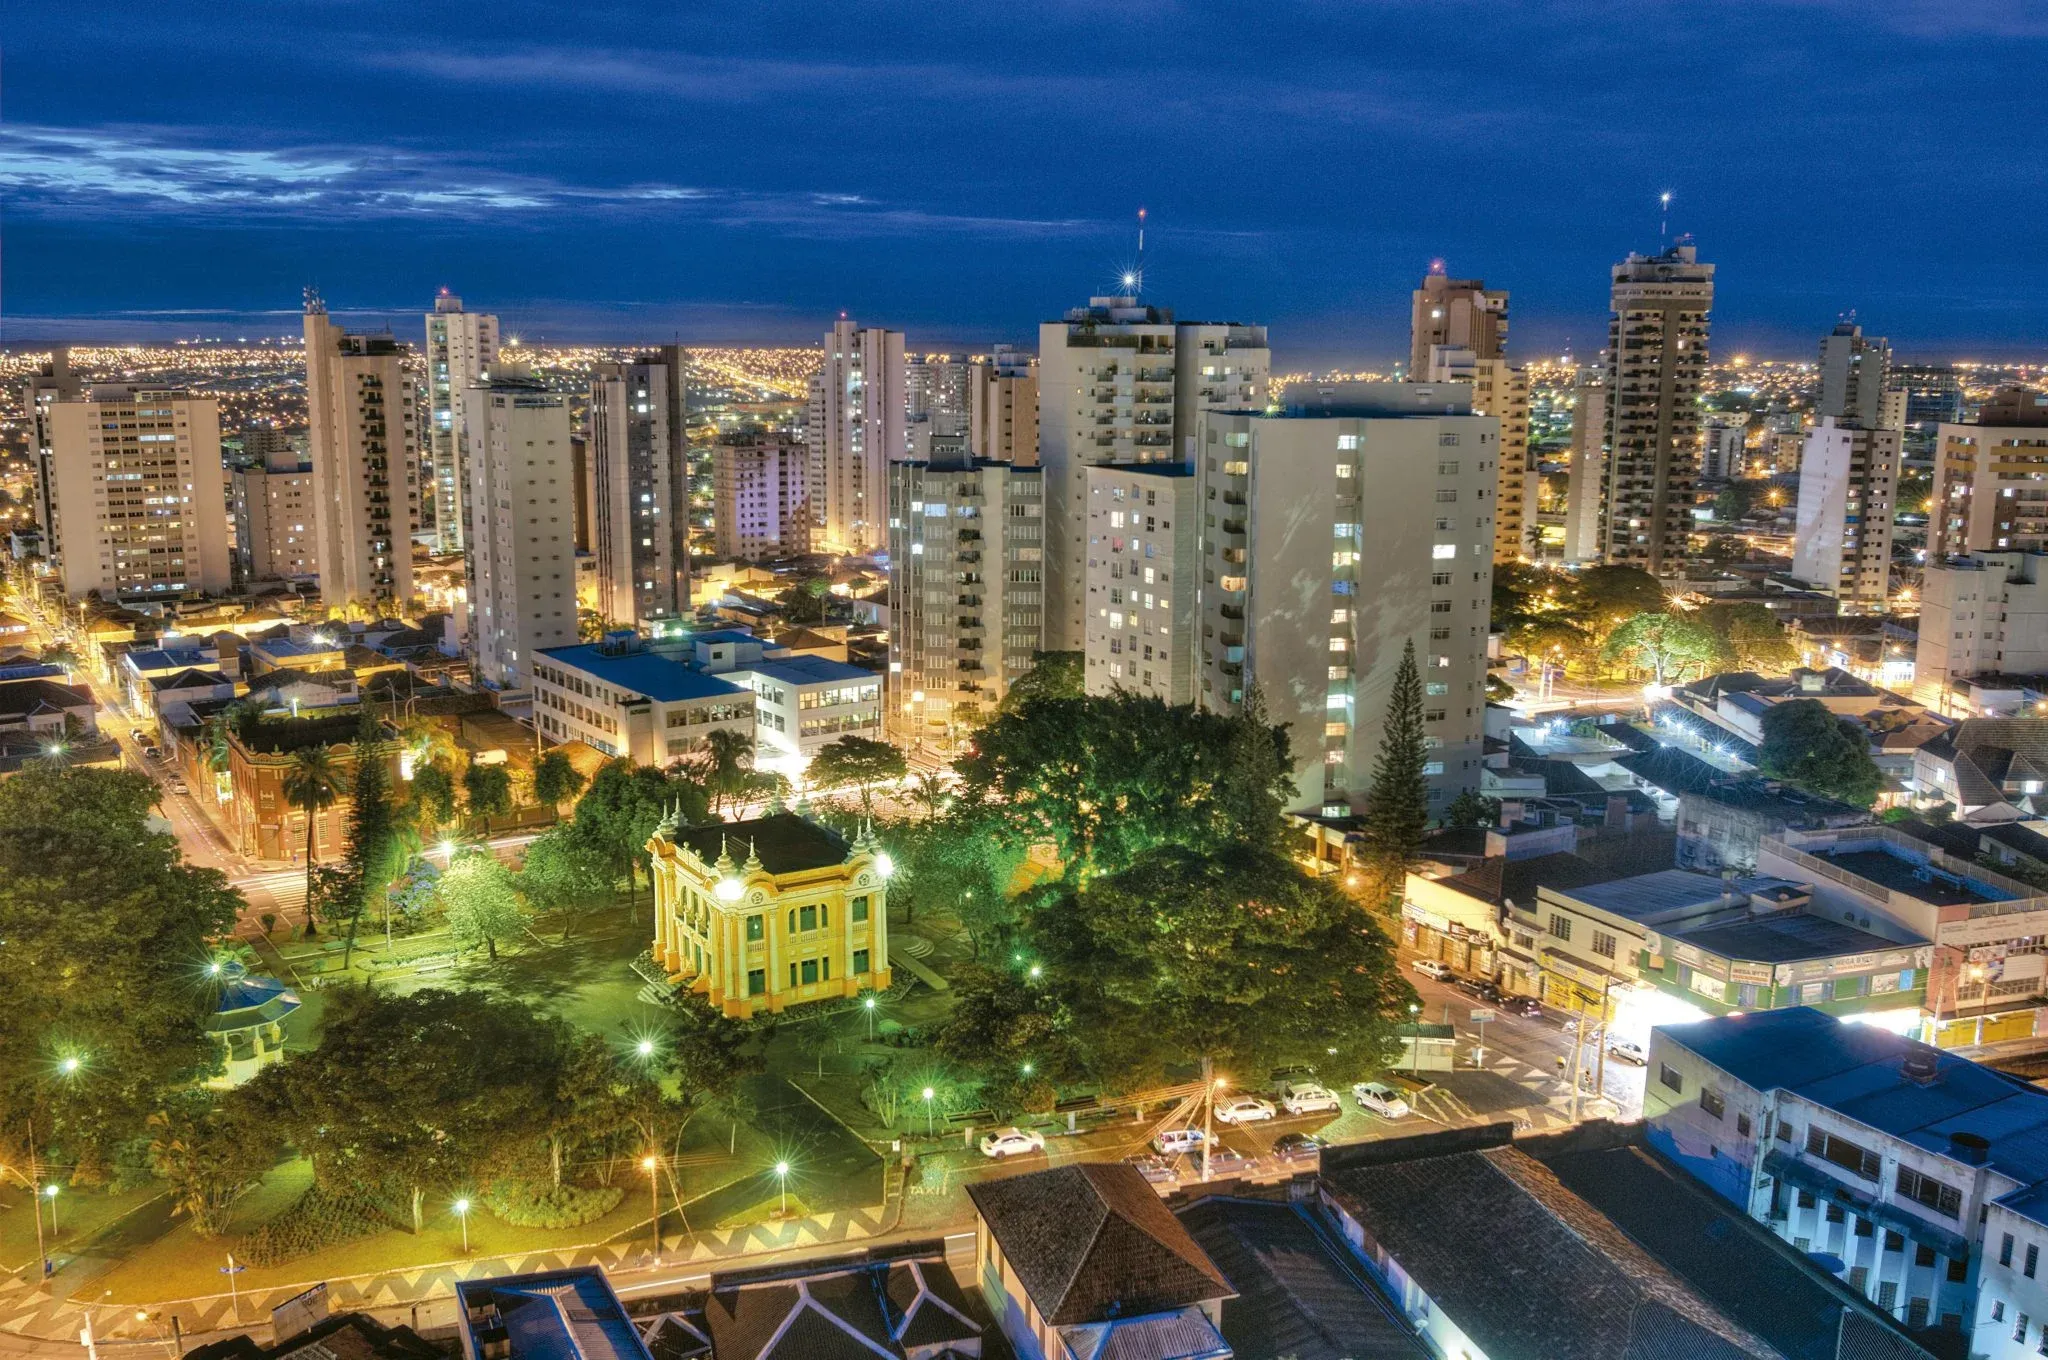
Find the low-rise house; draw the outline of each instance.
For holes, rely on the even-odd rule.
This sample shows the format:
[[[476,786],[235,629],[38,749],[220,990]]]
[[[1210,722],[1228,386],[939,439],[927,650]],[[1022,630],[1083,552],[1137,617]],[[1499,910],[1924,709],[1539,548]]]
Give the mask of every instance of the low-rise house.
[[[63,684],[46,676],[0,681],[0,734],[21,734],[33,738],[64,737],[68,731],[97,733],[96,706],[90,686]]]
[[[456,1282],[454,1286],[462,1360],[653,1360],[645,1342],[603,1270],[593,1265]]]
[[[230,678],[217,670],[188,669],[172,673],[150,677],[144,689],[141,703],[132,707],[137,716],[159,721],[166,707],[173,703],[235,698],[235,684]]]
[[[1817,830],[1863,824],[1871,820],[1867,811],[1770,781],[1750,779],[1731,781],[1711,779],[1689,784],[1677,794],[1677,862],[1680,867],[1715,873],[1728,868],[1744,873],[1755,873],[1758,849],[1764,838],[1792,829]]]
[[[211,647],[180,647],[174,648],[153,648],[130,650],[121,654],[118,666],[118,682],[129,708],[135,711],[154,711],[151,699],[151,680],[193,670],[210,671],[218,668],[219,653]]]
[[[2048,717],[1974,718],[1956,723],[1917,749],[1913,762],[1914,786],[1923,801],[1950,803],[1959,817],[1971,820],[2021,820],[2048,808],[2048,798],[2041,797],[2048,786]]]

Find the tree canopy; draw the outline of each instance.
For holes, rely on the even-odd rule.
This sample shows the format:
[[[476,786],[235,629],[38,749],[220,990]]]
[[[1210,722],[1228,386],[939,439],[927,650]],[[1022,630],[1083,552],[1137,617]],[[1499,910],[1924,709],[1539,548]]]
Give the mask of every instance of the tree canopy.
[[[1883,776],[1869,753],[1867,736],[1852,722],[1837,716],[1818,700],[1794,699],[1773,705],[1762,718],[1763,740],[1759,748],[1759,769],[1768,776],[1789,780],[1817,794],[1862,808],[1871,807],[1883,785]]]
[[[1084,653],[1075,652],[1037,652],[1029,669],[1012,682],[1006,691],[1000,712],[1017,712],[1025,703],[1046,699],[1079,699],[1085,694]]]
[[[890,743],[848,734],[819,749],[805,774],[813,785],[825,789],[853,786],[858,791],[864,816],[871,815],[873,787],[878,783],[901,778],[907,773],[907,762],[902,752]]]
[[[1770,674],[1782,674],[1799,663],[1799,652],[1780,620],[1768,607],[1755,603],[1710,605],[1700,611],[1700,620],[1722,640],[1724,653],[1736,668]]]
[[[512,937],[521,929],[525,920],[509,869],[487,849],[473,849],[456,856],[439,881],[437,889],[451,937],[464,949],[483,943],[492,962],[498,959],[498,941]]]
[[[1610,660],[1626,659],[1638,669],[1650,672],[1657,685],[1669,684],[1689,670],[1703,676],[1726,660],[1722,640],[1706,625],[1685,614],[1661,613],[1637,614],[1616,628],[1609,636],[1602,653]]]
[[[1423,690],[1412,640],[1408,642],[1396,671],[1367,801],[1361,862],[1373,881],[1368,885],[1367,900],[1380,910],[1396,911],[1409,867],[1418,853],[1430,816],[1425,768],[1427,755],[1423,710]]]

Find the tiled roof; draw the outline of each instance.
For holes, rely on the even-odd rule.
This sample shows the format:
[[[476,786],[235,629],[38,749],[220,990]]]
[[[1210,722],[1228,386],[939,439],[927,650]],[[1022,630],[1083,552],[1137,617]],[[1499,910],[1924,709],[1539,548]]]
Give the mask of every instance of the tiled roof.
[[[1073,1325],[1059,1329],[1063,1341],[1072,1360],[1230,1360],[1231,1350],[1207,1315],[1199,1307],[1189,1306],[1175,1310]]]
[[[95,705],[90,689],[83,685],[67,685],[45,678],[37,677],[0,682],[0,718],[25,718],[40,714],[83,708],[90,709]]]
[[[1569,890],[1622,877],[1572,853],[1559,853],[1514,860],[1491,856],[1463,873],[1441,881],[1444,885],[1497,905],[1509,900],[1525,906],[1534,902],[1539,887]]]
[[[851,853],[849,845],[832,830],[793,813],[779,813],[755,819],[730,823],[716,823],[675,833],[675,844],[688,847],[706,862],[715,862],[721,854],[728,854],[735,863],[743,863],[750,853],[757,856],[766,872],[775,875],[842,865]]]
[[[1122,1163],[1089,1163],[967,1185],[967,1192],[1042,1316],[1052,1325],[1061,1326],[1171,1310],[1230,1295],[1229,1284],[1135,1167]]]

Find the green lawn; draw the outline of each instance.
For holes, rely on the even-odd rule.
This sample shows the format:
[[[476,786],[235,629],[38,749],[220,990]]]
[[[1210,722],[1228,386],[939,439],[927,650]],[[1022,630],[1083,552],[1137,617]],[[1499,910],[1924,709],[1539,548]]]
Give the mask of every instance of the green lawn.
[[[44,1233],[50,1246],[66,1256],[75,1252],[79,1245],[117,1219],[127,1215],[161,1194],[161,1186],[150,1185],[116,1194],[61,1185],[57,1199],[55,1231],[51,1227],[51,1217],[46,1200],[42,1214]],[[37,1261],[36,1215],[27,1189],[10,1179],[0,1189],[0,1266],[11,1272]]]

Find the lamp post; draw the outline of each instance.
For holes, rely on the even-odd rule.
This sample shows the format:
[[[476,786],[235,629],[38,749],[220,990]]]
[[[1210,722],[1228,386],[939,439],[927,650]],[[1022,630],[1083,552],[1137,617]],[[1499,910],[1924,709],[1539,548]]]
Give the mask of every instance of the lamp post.
[[[787,1160],[776,1162],[773,1168],[779,1183],[780,1202],[778,1217],[787,1218],[787,1178],[791,1168]]]
[[[461,1224],[463,1248],[463,1253],[465,1257],[470,1254],[470,1247],[467,1232],[467,1216],[470,1206],[470,1201],[466,1198],[459,1198],[454,1201],[453,1208]]]
[[[60,1187],[55,1182],[43,1187],[42,1194],[50,1203],[50,1233],[53,1238],[58,1235],[57,1201]]]
[[[659,1160],[654,1154],[642,1157],[641,1164],[642,1169],[648,1172],[650,1179],[650,1199],[653,1248],[654,1257],[659,1260],[661,1245],[659,1226],[658,1183]]]
[[[933,1112],[934,1088],[926,1085],[922,1090],[922,1098],[926,1107],[927,1115],[927,1127],[928,1137],[935,1135],[935,1129]]]
[[[1420,1005],[1412,1002],[1408,1008],[1411,1016],[1411,1074],[1419,1081],[1419,1049],[1420,1045],[1419,1020]]]
[[[862,1006],[866,1019],[868,1040],[872,1043],[874,1036],[874,1025],[877,1002],[874,996],[863,997]]]

